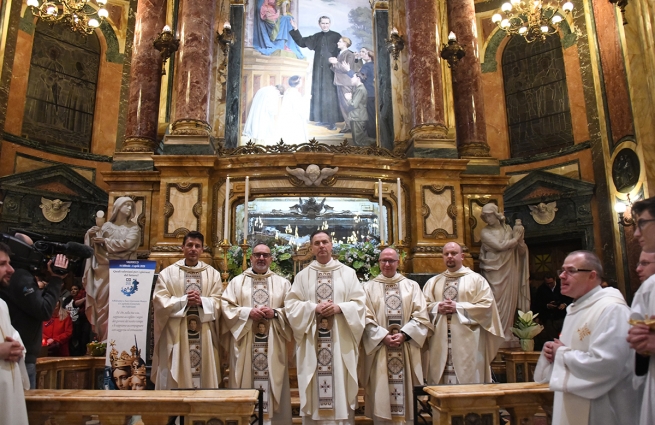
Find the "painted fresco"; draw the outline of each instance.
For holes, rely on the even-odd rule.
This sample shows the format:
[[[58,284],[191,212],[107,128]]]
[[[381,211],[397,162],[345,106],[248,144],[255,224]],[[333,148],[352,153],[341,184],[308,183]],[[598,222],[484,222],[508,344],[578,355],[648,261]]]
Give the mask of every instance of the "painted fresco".
[[[364,146],[376,143],[375,118],[375,79],[374,62],[369,60],[374,54],[372,12],[368,0],[255,0],[247,6],[246,33],[241,90],[241,145],[251,141],[264,145],[273,145],[282,140],[287,144],[304,143],[313,138],[327,144],[340,144],[345,138],[352,144]]]

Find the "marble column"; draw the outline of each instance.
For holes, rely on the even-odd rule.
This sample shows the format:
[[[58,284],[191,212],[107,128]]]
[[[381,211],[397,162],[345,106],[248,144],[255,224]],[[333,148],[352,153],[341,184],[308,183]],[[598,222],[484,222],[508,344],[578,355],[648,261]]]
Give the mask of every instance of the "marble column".
[[[411,103],[412,107],[412,129],[409,134],[413,140],[438,140],[446,138],[447,130],[445,124],[443,99],[442,76],[439,53],[440,46],[439,39],[440,18],[438,2],[431,0],[406,0],[406,20],[408,48],[407,54],[408,58]]]
[[[449,29],[455,34],[459,43],[464,48],[466,55],[452,69],[452,76],[454,107],[456,125],[458,153],[460,157],[489,157],[490,150],[486,137],[486,123],[485,119],[478,43],[476,31],[476,21],[474,0],[447,0],[448,25]]]
[[[145,0],[138,3],[135,21],[135,29],[131,63],[127,119],[124,141],[121,152],[154,152],[156,144],[160,96],[162,60],[160,53],[153,46],[153,42],[166,23],[166,0]]]
[[[175,113],[172,126],[172,135],[209,135],[211,130],[209,123],[209,108],[211,96],[210,91],[213,84],[211,83],[214,39],[216,35],[214,29],[214,15],[216,7],[216,0],[199,1],[195,0],[181,0],[179,8],[179,24],[180,44],[177,56],[177,72],[174,89],[175,95]]]

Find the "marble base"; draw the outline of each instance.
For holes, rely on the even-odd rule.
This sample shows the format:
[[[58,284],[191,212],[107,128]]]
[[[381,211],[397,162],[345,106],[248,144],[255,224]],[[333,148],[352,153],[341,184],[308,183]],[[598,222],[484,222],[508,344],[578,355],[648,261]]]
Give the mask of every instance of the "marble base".
[[[214,140],[211,136],[199,135],[165,135],[163,142],[163,155],[216,155],[216,148]]]
[[[451,158],[456,159],[459,157],[455,139],[427,140],[423,140],[411,139],[408,143],[406,153],[407,157],[428,158]]]
[[[154,162],[152,158],[155,152],[115,152],[113,158],[112,167],[112,171],[154,171]]]
[[[494,175],[500,175],[500,164],[498,159],[492,158],[474,158],[462,157],[462,159],[469,159],[466,170],[463,174],[471,174]]]

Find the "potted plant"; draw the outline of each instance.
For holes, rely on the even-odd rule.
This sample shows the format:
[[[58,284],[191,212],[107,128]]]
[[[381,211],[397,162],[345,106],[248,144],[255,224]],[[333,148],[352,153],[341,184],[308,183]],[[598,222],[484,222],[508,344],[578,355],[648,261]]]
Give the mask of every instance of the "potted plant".
[[[534,351],[534,342],[533,338],[543,330],[543,326],[533,321],[539,314],[533,314],[531,310],[525,313],[518,309],[518,317],[515,323],[515,327],[511,328],[512,332],[519,338],[522,351]]]

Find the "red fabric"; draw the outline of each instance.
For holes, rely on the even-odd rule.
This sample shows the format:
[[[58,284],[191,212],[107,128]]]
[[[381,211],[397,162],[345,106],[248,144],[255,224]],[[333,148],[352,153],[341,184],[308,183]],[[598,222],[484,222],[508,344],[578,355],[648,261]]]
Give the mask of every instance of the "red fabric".
[[[43,322],[43,346],[47,345],[47,340],[52,339],[58,343],[58,348],[53,348],[53,349],[50,355],[62,357],[65,356],[69,356],[69,341],[72,335],[73,327],[71,318],[68,315],[63,321],[56,317],[54,317],[47,321]]]

